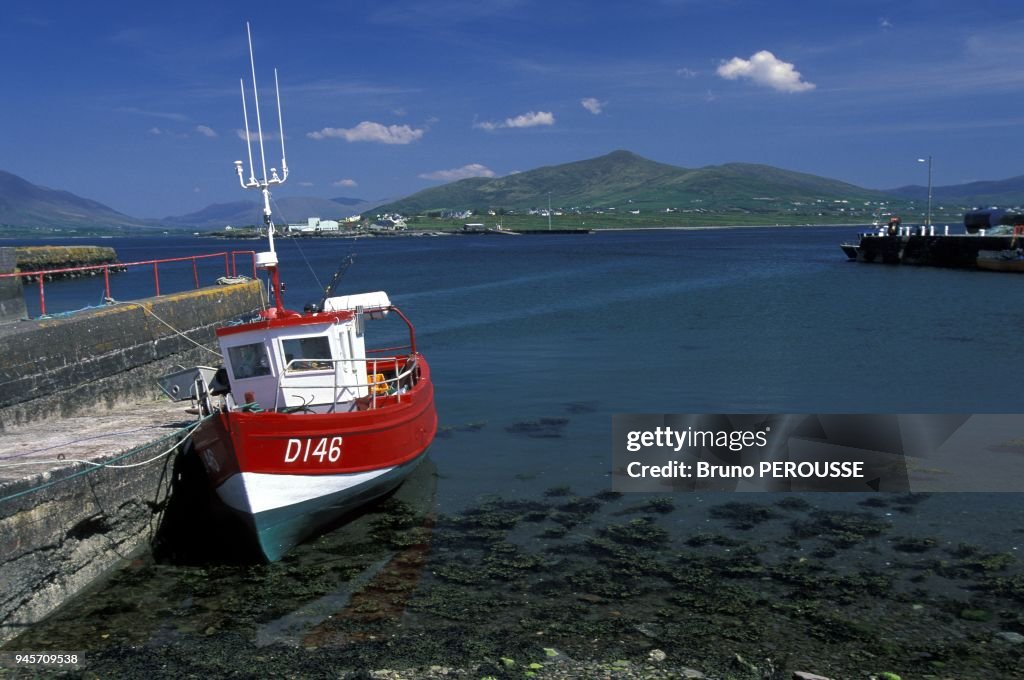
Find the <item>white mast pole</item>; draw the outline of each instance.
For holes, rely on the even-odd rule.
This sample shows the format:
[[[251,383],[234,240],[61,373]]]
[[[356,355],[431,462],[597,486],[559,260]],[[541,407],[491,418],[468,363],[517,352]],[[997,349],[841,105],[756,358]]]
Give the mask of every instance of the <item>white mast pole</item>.
[[[261,164],[263,175],[263,182],[265,185],[267,178],[267,173],[262,132],[257,83],[254,62],[254,57],[250,26],[247,21],[247,31],[250,55],[250,60],[253,84],[258,135],[261,159]]]
[[[267,269],[271,276],[277,314],[285,312],[281,295],[281,286],[277,266],[278,262],[274,246],[274,236],[275,228],[271,217],[270,194],[270,184],[283,184],[288,174],[285,156],[283,122],[277,73],[275,68],[275,88],[281,139],[282,163],[282,176],[279,176],[275,168],[271,168],[268,175],[265,157],[265,149],[259,105],[259,93],[256,78],[253,44],[250,23],[246,22],[253,90],[262,174],[262,178],[257,180],[253,159],[251,134],[249,129],[247,107],[244,89],[244,78],[241,82],[243,113],[246,130],[246,140],[250,170],[248,182],[246,181],[242,161],[235,161],[236,171],[243,188],[260,190],[263,198],[263,209],[268,241],[269,252],[256,253],[256,266]]]
[[[259,145],[261,161],[262,177],[260,184],[264,205],[264,220],[267,227],[268,246],[271,253],[275,252],[273,237],[274,233],[274,227],[271,216],[268,175],[265,158],[265,149],[262,131],[257,82],[254,61],[254,52],[252,42],[250,25],[247,21],[247,33],[250,56],[250,61],[253,84],[255,108],[257,123],[257,132],[259,139]]]

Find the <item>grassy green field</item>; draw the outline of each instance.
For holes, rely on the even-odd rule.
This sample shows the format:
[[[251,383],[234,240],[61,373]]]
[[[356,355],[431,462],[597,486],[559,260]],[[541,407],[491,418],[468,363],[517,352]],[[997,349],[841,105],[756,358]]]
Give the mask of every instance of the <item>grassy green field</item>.
[[[642,212],[638,215],[613,213],[596,214],[592,213],[556,215],[551,218],[551,229],[603,229],[688,228],[734,226],[777,226],[870,224],[874,217],[867,213],[802,214],[784,213],[757,213],[737,210],[711,213],[688,213]],[[513,230],[548,230],[548,220],[545,216],[513,214],[500,216],[480,215],[465,219],[448,219],[435,217],[417,216],[408,220],[409,228],[419,230],[461,230],[466,223],[484,224],[486,228],[501,227]],[[962,212],[945,211],[941,213],[933,212],[933,224],[959,224],[962,220]],[[924,215],[905,214],[902,221],[908,224],[924,221]]]

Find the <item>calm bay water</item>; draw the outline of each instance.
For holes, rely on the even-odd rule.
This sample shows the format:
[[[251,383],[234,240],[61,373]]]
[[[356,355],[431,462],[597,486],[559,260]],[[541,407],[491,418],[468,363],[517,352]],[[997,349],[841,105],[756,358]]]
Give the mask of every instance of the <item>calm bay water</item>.
[[[344,256],[357,256],[342,284],[342,293],[384,289],[416,325],[418,346],[432,364],[441,431],[430,453],[438,474],[433,499],[443,517],[471,517],[498,496],[504,511],[569,512],[553,498],[596,498],[609,488],[612,413],[1003,413],[1020,411],[1022,402],[1013,353],[1024,313],[1015,302],[1024,288],[1024,278],[1002,274],[848,263],[837,246],[854,228],[768,228],[695,231],[610,232],[581,235],[278,240],[286,297],[294,309],[316,298]],[[903,605],[930,603],[950,624],[938,640],[990,641],[997,632],[1024,630],[1024,619],[1007,612],[1024,592],[1017,555],[1024,515],[1018,494],[949,494],[917,504],[867,506],[861,495],[803,495],[817,512],[869,513],[892,526],[834,559],[874,570],[895,565],[892,536],[929,536],[930,562],[897,579]],[[707,516],[707,508],[736,501],[778,504],[782,495],[679,494],[671,498],[674,510],[649,520],[673,533],[673,550],[696,534],[739,535],[762,552],[761,569],[815,553],[769,521],[754,535],[727,513]],[[254,247],[254,242],[170,238],[109,240],[123,262]],[[976,555],[1012,555],[1002,570],[971,575],[1004,579],[982,602],[967,582],[934,578],[937,563],[957,560],[956,547],[969,542]],[[656,605],[583,585],[576,573],[566,586],[613,603],[643,633],[619,655],[673,644],[647,622]],[[846,646],[856,635],[845,629],[787,651],[813,670],[816,651],[830,660],[816,667],[847,678]],[[769,633],[685,656],[686,662],[712,668],[732,650],[763,657],[784,646]],[[47,284],[49,310],[100,303],[104,291],[99,280]],[[953,677],[1013,677],[1014,669],[977,671],[968,651],[942,657],[936,642],[913,667],[960,662]],[[153,294],[152,271],[144,269],[114,277],[113,298],[128,299]],[[40,628],[50,641],[73,635],[72,628],[102,605],[85,603],[74,621],[59,618]],[[605,499],[619,506],[586,514],[587,522],[644,514],[626,506],[645,498]],[[479,630],[481,650],[452,652],[452,663],[474,664],[497,658]],[[128,651],[108,651],[139,634],[118,630],[94,646],[122,664]],[[190,285],[191,265],[161,271],[164,292]],[[450,624],[454,615],[416,609],[398,624],[410,629],[436,619]],[[911,646],[889,654],[872,651],[887,667],[858,659],[865,672],[888,670]],[[551,531],[534,540],[512,532],[502,541],[543,550],[543,540],[564,538]],[[490,597],[508,591],[510,579],[485,579],[472,587]],[[419,596],[460,580],[438,577],[442,567],[416,586]],[[972,629],[949,602],[986,612]],[[213,606],[202,615],[185,613],[178,636],[188,636]],[[434,555],[469,554],[480,547],[452,546],[441,540]],[[615,536],[582,522],[567,528],[596,539]],[[864,614],[876,615],[898,597],[887,591]],[[155,650],[164,639],[143,625],[142,643]],[[314,549],[306,547],[292,565],[318,564]],[[205,281],[223,273],[223,263],[202,268]],[[154,573],[148,592],[159,591],[160,565],[146,565]],[[239,574],[221,575],[220,590],[233,589]],[[251,625],[229,632],[253,640]],[[431,661],[423,657],[394,659],[394,664]],[[571,634],[548,646],[571,647]],[[456,520],[447,526],[454,534],[468,527]],[[720,630],[735,630],[735,621],[719,622]],[[138,621],[127,615],[124,626],[140,628]],[[787,581],[776,571],[766,578]],[[567,654],[585,658],[581,648]]]

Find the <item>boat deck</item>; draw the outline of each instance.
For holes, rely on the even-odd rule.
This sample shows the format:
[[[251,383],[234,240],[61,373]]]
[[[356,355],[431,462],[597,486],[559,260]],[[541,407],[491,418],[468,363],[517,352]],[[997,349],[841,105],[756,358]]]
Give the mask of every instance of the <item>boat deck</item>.
[[[109,462],[116,464],[131,464],[142,462],[131,455],[133,450],[145,447],[186,427],[195,421],[196,417],[185,412],[186,404],[162,399],[137,404],[112,411],[61,418],[6,428],[0,435],[0,498],[4,497],[4,488],[36,477],[45,483],[57,469],[91,467]],[[171,447],[175,441],[168,438],[166,447]]]

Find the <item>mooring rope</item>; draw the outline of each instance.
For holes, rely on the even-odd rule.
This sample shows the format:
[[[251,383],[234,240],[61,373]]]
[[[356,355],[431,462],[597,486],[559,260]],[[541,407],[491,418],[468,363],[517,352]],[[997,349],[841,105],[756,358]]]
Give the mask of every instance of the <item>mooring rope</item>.
[[[91,466],[62,478],[41,484],[0,498],[0,503],[16,498],[95,471],[102,468],[121,469],[133,468],[152,463],[167,456],[180,446],[181,441],[177,439],[172,446],[159,454],[147,460],[138,463],[119,465],[111,464],[133,455],[158,442],[181,435],[183,439],[193,431],[205,420],[211,416],[207,416],[186,427],[181,428],[152,442],[138,446],[106,462],[97,462],[80,459],[62,459],[38,461],[29,461],[17,463],[0,464],[0,468],[15,467],[39,464],[48,464],[81,463]]]
[[[146,313],[152,316],[158,321],[166,326],[176,334],[180,336],[197,347],[217,356],[221,357],[220,353],[190,338],[183,332],[179,330],[159,316],[145,305],[137,302],[129,301],[124,302],[113,300],[112,303],[118,305],[137,305]]]
[[[299,244],[298,239],[291,239],[295,247],[303,259],[313,278],[317,285],[318,289],[323,290],[323,287],[315,271],[303,250]],[[271,195],[271,200],[278,212],[280,214],[284,215],[275,199]],[[286,226],[287,228],[287,220],[283,217]]]

